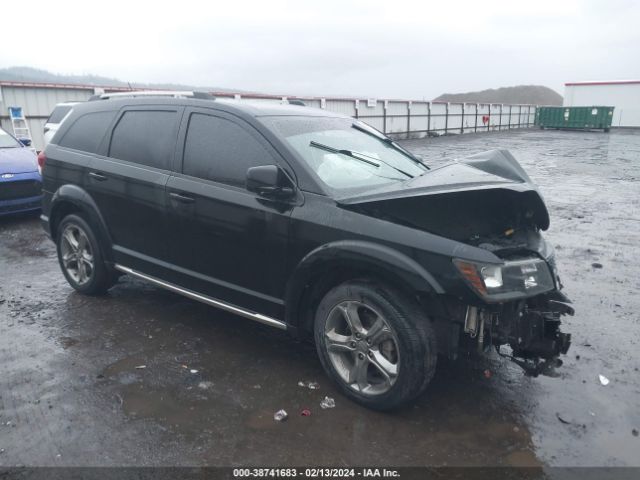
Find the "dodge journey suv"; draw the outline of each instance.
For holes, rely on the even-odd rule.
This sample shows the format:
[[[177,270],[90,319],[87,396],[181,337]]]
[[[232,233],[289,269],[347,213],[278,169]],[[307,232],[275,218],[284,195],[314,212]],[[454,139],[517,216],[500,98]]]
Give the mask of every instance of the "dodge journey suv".
[[[461,352],[485,352],[493,347],[531,371],[567,352],[570,336],[559,331],[560,315],[574,313],[561,291],[552,249],[539,233],[549,227],[548,211],[538,189],[508,151],[488,151],[434,170],[376,129],[352,118],[306,106],[258,104],[221,100],[195,93],[158,95],[106,96],[75,106],[39,159],[44,173],[43,226],[56,243],[60,267],[69,284],[82,294],[105,293],[124,273],[191,298],[313,341],[325,371],[347,397],[374,409],[392,409],[413,399],[425,390],[434,373],[438,355],[454,358]]]

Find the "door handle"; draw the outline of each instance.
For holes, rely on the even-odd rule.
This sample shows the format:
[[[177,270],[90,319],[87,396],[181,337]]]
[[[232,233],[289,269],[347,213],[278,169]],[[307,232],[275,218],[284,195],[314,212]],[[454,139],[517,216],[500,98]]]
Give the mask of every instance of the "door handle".
[[[89,172],[89,176],[94,179],[100,181],[105,181],[109,178],[108,177],[102,174],[95,172]]]
[[[169,194],[171,198],[182,203],[194,203],[195,201],[196,200],[192,197],[184,195],[180,193],[174,192],[170,192],[170,194]]]

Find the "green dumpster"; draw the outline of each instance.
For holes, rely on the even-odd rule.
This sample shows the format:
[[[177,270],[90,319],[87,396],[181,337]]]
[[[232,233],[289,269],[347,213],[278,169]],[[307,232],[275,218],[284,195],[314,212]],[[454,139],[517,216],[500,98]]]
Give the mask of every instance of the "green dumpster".
[[[584,130],[601,129],[608,133],[611,126],[614,107],[610,106],[586,106],[582,107],[538,107],[536,111],[535,124],[542,129],[546,128],[563,129],[580,129]]]

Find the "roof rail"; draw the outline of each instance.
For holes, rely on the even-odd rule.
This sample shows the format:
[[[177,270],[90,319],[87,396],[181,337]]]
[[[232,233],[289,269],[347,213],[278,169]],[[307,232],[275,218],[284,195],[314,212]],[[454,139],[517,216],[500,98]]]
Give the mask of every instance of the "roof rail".
[[[126,92],[106,93],[92,96],[89,100],[91,101],[96,100],[102,100],[122,98],[150,97],[163,96],[161,97],[184,98],[189,98],[215,100],[215,97],[206,92],[196,91],[174,91],[168,90],[164,91],[160,90],[153,91],[152,89],[147,91],[132,91]]]

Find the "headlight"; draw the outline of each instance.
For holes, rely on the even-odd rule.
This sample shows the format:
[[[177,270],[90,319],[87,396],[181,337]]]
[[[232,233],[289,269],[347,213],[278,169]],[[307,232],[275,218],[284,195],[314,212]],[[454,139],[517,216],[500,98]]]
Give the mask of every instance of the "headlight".
[[[533,296],[549,291],[555,288],[554,280],[548,265],[544,260],[537,258],[531,258],[520,260],[508,261],[500,265],[476,263],[458,259],[454,259],[454,263],[461,274],[474,290],[488,301],[504,301]]]

